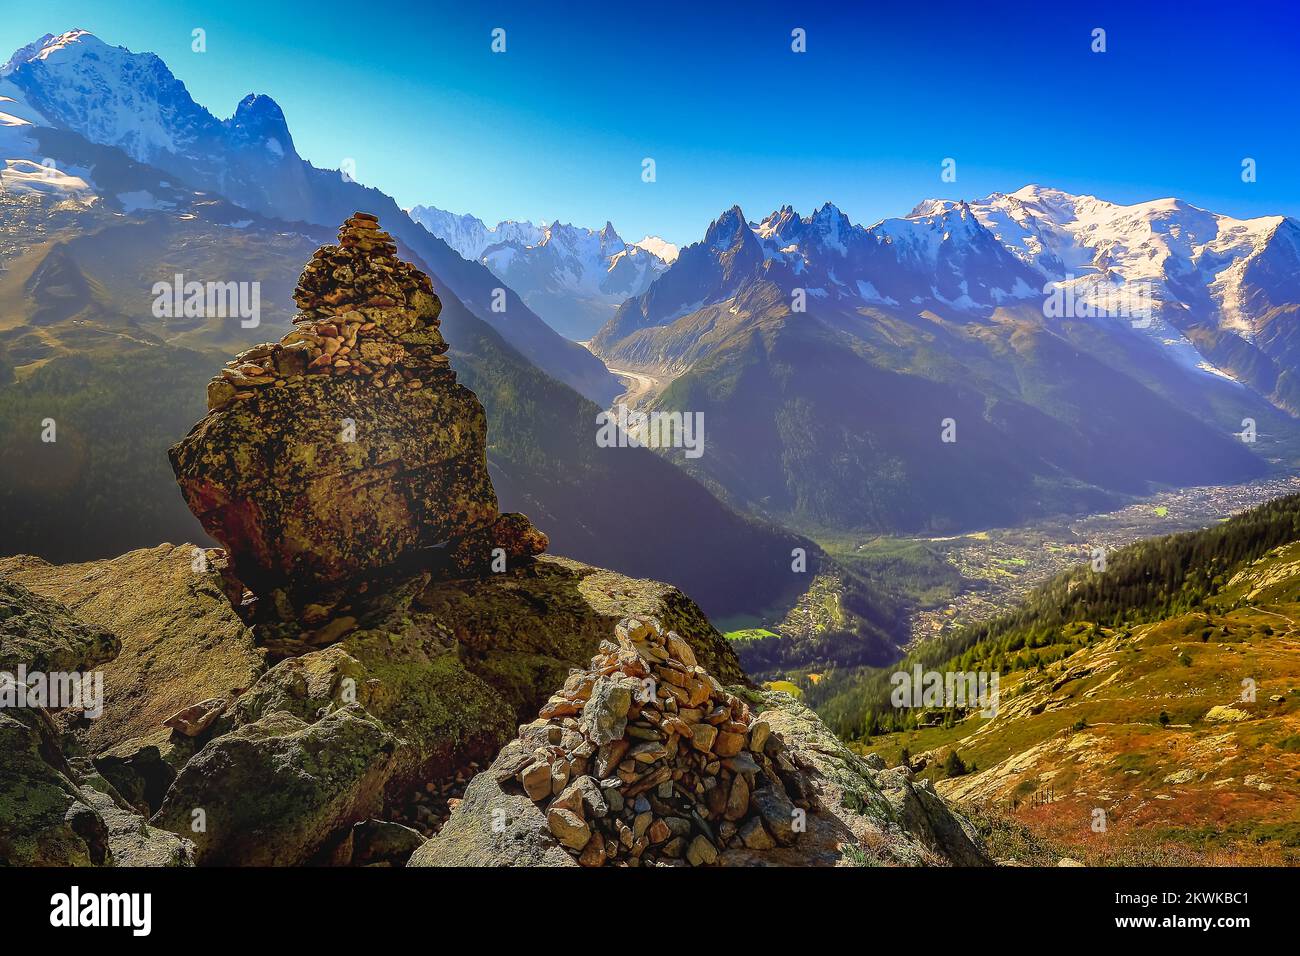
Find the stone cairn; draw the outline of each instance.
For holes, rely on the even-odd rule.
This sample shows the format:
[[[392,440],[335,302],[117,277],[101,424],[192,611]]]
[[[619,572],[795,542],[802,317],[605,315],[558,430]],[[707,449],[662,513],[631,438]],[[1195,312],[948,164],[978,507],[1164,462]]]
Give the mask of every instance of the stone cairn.
[[[276,343],[256,346],[237,355],[208,386],[208,407],[211,411],[254,396],[258,388],[284,388],[292,380],[303,375],[364,376],[374,387],[420,389],[430,378],[454,379],[437,319],[441,308],[429,277],[398,257],[391,235],[380,229],[376,216],[358,211],[342,225],[337,245],[320,247],[306,266],[293,296],[301,311],[293,320],[295,328]]]
[[[561,689],[499,757],[493,769],[502,787],[517,785],[543,810],[550,833],[582,866],[709,865],[727,848],[765,850],[796,843],[813,796],[802,792],[802,777],[765,721],[755,719],[745,701],[729,693],[699,665],[689,644],[651,618],[628,618],[615,627],[616,642],[603,641],[588,671],[573,670]]]
[[[510,561],[528,559],[546,550],[547,538],[522,514],[501,514],[486,464],[486,415],[475,394],[457,382],[439,326],[441,304],[427,275],[398,257],[395,243],[373,215],[359,211],[341,225],[338,243],[318,248],[302,273],[293,296],[300,310],[283,339],[242,351],[207,387],[209,414],[168,452],[183,495],[207,532],[225,547],[208,553],[237,612],[278,655],[332,642],[392,609],[394,596],[420,590],[419,577],[463,577],[487,573],[502,551]]]

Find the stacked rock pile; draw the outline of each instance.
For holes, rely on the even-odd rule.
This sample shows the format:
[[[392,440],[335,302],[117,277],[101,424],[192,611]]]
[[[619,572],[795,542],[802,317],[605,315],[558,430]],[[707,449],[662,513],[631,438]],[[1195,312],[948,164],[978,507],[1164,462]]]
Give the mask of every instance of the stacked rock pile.
[[[231,604],[275,655],[301,653],[303,646],[322,646],[391,612],[393,594],[419,585],[419,576],[465,577],[488,573],[503,554],[511,562],[530,559],[546,549],[547,539],[523,514],[501,512],[486,464],[487,416],[474,393],[457,382],[439,326],[440,303],[429,277],[397,256],[395,244],[373,215],[359,211],[341,224],[338,243],[319,248],[304,268],[294,294],[299,309],[294,328],[278,342],[257,346],[238,355],[208,386],[209,413],[168,453],[184,498],[207,532],[225,548],[215,561]]]
[[[616,642],[603,641],[588,671],[573,670],[563,687],[500,756],[492,769],[503,788],[516,784],[544,810],[547,827],[558,842],[583,866],[709,865],[730,846],[759,850],[794,844],[803,830],[804,813],[811,808],[811,795],[802,792],[803,778],[765,721],[755,719],[745,701],[729,693],[697,663],[689,644],[651,618],[624,619],[616,628]]]
[[[432,378],[455,379],[445,354],[448,347],[439,330],[440,305],[429,277],[398,257],[395,243],[373,215],[358,211],[341,225],[338,244],[320,247],[305,268],[293,297],[301,310],[294,320],[295,327],[277,343],[261,344],[243,352],[226,365],[208,387],[208,406],[211,411],[254,396],[259,388],[282,388],[295,378],[308,374],[365,377],[374,387],[420,389]]]

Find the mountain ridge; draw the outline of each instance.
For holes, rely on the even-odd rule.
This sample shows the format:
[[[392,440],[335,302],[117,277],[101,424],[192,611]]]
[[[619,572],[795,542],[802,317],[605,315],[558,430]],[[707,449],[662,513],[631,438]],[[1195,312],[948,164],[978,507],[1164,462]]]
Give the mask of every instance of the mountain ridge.
[[[676,252],[675,247],[649,235],[638,243],[625,242],[609,221],[599,230],[554,221],[549,224],[507,220],[490,227],[472,215],[457,215],[429,206],[415,206],[409,211],[414,221],[448,243],[465,258],[478,261],[519,292],[524,301],[560,333],[578,341],[590,338],[624,300],[641,293],[669,266],[663,255]]]
[[[193,100],[184,85],[157,55],[112,47],[86,31],[71,31],[25,47],[9,61],[3,78],[4,89],[18,90],[47,123],[76,133],[95,144],[119,147],[135,161],[156,167],[199,189],[209,190],[271,218],[329,226],[359,208],[371,208],[384,217],[395,237],[428,264],[436,279],[544,369],[599,403],[617,395],[618,383],[588,351],[557,334],[481,263],[464,261],[450,247],[414,223],[386,193],[357,183],[349,172],[318,169],[297,155],[280,107],[268,95],[252,94],[243,98],[230,119],[222,121]]]
[[[723,212],[644,294],[624,304],[590,344],[608,363],[667,379],[654,402],[667,411],[704,411],[716,453],[686,465],[727,501],[794,527],[944,533],[1056,511],[1088,510],[1161,485],[1242,480],[1295,458],[1300,431],[1285,397],[1293,377],[1280,348],[1269,358],[1245,337],[1195,318],[1187,268],[1167,268],[1174,280],[1156,282],[1150,269],[1124,277],[1126,247],[1112,240],[1091,251],[1055,243],[1060,255],[1018,256],[980,202],[927,202],[913,216],[856,227],[830,202],[801,218],[789,205],[754,223],[736,205]],[[1254,221],[1258,243],[1231,240],[1238,255],[1288,262],[1287,220]],[[1060,271],[1095,259],[1110,270],[1076,282]],[[1253,446],[1238,433],[1251,421],[1268,437]],[[1285,348],[1285,322],[1270,313],[1267,327]],[[1151,207],[1162,217],[1184,206],[1159,202]],[[1161,248],[1201,250],[1189,244],[1171,246],[1148,228]],[[1276,295],[1290,295],[1284,266]],[[948,421],[955,423],[950,443],[939,434]]]

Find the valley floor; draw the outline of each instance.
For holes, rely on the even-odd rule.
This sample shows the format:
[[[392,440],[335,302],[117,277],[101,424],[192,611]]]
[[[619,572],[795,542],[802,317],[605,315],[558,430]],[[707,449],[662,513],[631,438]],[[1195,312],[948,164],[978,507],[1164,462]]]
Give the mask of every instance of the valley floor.
[[[1095,548],[1111,551],[1142,539],[1208,527],[1273,498],[1300,491],[1300,475],[1287,474],[1234,485],[1194,487],[1167,491],[1117,510],[1074,518],[1048,519],[1025,527],[993,529],[953,537],[913,539],[938,554],[961,575],[964,585],[951,599],[920,608],[910,620],[913,643],[962,625],[985,620],[1013,606],[1027,591],[1073,566],[1089,561]]]

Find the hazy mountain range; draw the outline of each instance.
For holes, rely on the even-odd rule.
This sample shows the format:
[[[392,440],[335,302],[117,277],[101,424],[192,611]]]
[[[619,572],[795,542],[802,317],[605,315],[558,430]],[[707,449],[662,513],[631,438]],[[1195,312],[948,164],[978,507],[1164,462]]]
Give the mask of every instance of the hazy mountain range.
[[[232,118],[220,120],[194,100],[158,56],[114,47],[82,30],[47,36],[16,52],[0,71],[0,95],[11,99],[9,114],[32,124],[9,126],[6,155],[40,162],[52,157],[63,174],[79,168],[74,149],[63,162],[54,139],[38,131],[41,127],[74,134],[95,145],[116,147],[133,160],[162,171],[197,190],[214,193],[246,209],[278,220],[335,226],[358,208],[378,214],[394,237],[430,267],[442,283],[437,290],[453,292],[545,371],[596,401],[604,401],[618,391],[617,383],[586,350],[556,333],[507,288],[505,311],[492,311],[493,293],[502,283],[479,263],[466,260],[414,222],[384,193],[356,182],[343,171],[318,169],[299,157],[283,113],[271,97],[251,94],[240,101]],[[115,183],[100,184],[100,192],[110,204],[129,209],[167,208],[170,194],[146,188],[114,190]]]
[[[1088,508],[1159,485],[1239,480],[1294,459],[1296,424],[1294,313],[1300,300],[1300,226],[1283,216],[1239,221],[1173,199],[1126,206],[1033,186],[973,202],[925,201],[907,216],[860,227],[829,203],[804,218],[787,206],[753,223],[736,206],[720,215],[645,293],[624,303],[591,345],[608,362],[670,380],[658,399],[662,407],[705,411],[711,453],[686,464],[732,502],[798,526],[937,531],[1013,522],[1031,514]],[[1255,443],[1242,440],[1247,418],[1255,421]],[[955,422],[951,443],[941,440],[943,421]]]
[[[595,408],[531,378],[533,368],[603,405],[621,388],[600,361],[575,342],[603,321],[591,348],[614,366],[642,371],[659,383],[659,408],[705,412],[706,454],[668,467],[648,453],[634,458],[671,485],[685,468],[736,509],[799,528],[937,532],[1012,523],[1036,514],[1098,508],[1157,486],[1241,480],[1293,462],[1298,441],[1293,316],[1300,298],[1298,224],[1282,217],[1235,221],[1174,199],[1124,206],[1035,186],[970,202],[927,200],[904,217],[858,226],[830,202],[804,217],[787,206],[754,223],[733,206],[679,253],[651,237],[629,244],[614,229],[483,221],[422,206],[405,213],[385,194],[298,158],[285,117],[270,97],[251,95],[224,121],[197,104],[157,56],[134,54],[75,30],[25,46],[0,71],[0,134],[8,223],[0,239],[11,258],[0,296],[11,305],[2,330],[9,364],[22,379],[69,350],[161,342],[206,353],[268,336],[227,323],[149,322],[132,296],[181,267],[264,282],[268,323],[287,322],[290,288],[307,250],[355,208],[377,212],[408,256],[428,269],[446,306],[450,339],[478,369],[491,415],[493,382],[514,417],[494,416],[496,466],[513,459],[515,470],[498,481],[556,517],[551,532],[595,543],[629,506],[612,484],[609,499],[585,486]],[[469,340],[499,342],[509,361],[474,353]],[[497,288],[507,295],[504,314],[491,308]],[[535,382],[525,394],[509,390],[524,376]],[[1250,419],[1256,442],[1242,441]]]
[[[576,340],[586,340],[611,318],[621,302],[644,292],[676,256],[677,248],[657,237],[647,236],[637,243],[626,243],[608,221],[600,231],[557,222],[537,226],[530,222],[504,221],[491,228],[472,215],[458,215],[428,206],[417,206],[408,211],[412,218],[467,259],[479,261],[522,296],[525,303],[560,333]]]

